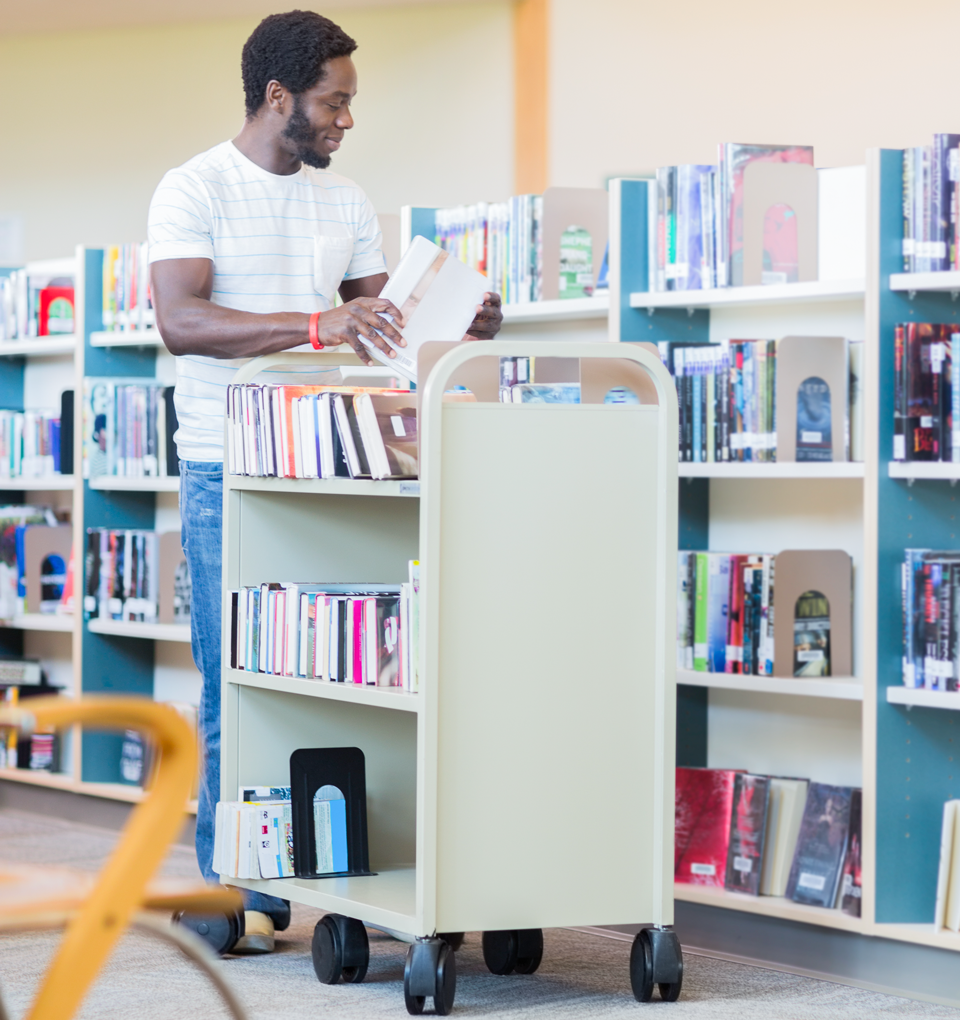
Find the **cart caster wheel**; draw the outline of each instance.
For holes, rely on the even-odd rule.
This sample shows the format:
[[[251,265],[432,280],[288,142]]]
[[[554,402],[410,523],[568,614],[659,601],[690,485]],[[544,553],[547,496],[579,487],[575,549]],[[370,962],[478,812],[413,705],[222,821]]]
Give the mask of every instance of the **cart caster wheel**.
[[[225,913],[199,914],[183,911],[175,913],[172,920],[190,930],[205,942],[218,955],[224,955],[230,952],[238,940],[245,932],[244,914],[242,910]]]
[[[653,987],[656,982],[662,1001],[676,1002],[682,990],[683,963],[680,943],[675,931],[660,929],[644,929],[639,932],[635,939],[631,950],[630,965],[631,986],[636,999],[641,1002],[649,1002],[653,994]]]
[[[410,946],[407,954],[404,972],[404,998],[408,1014],[422,1015],[427,997],[433,997],[435,1015],[448,1016],[453,1007],[456,987],[456,959],[454,951],[448,943],[438,937],[433,939],[421,939]]]
[[[337,914],[326,914],[315,926],[311,949],[314,970],[320,983],[333,985],[342,981],[346,983],[358,983],[363,981],[369,965],[369,944],[365,927],[360,921]]]
[[[457,951],[461,948],[464,942],[465,936],[465,932],[449,932],[447,933],[437,933],[437,937],[445,942],[450,946],[452,950]]]
[[[482,942],[484,961],[491,973],[498,975],[508,975],[512,973],[531,974],[537,970],[542,960],[543,950],[543,938],[541,929],[524,929],[522,930],[490,931],[483,933]]]

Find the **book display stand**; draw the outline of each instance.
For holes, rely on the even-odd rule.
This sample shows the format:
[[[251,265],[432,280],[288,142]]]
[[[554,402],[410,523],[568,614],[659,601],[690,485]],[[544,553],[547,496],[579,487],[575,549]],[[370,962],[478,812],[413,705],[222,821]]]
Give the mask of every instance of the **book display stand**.
[[[454,345],[421,381],[420,482],[224,477],[224,651],[229,650],[230,590],[280,579],[397,582],[406,577],[408,559],[419,559],[421,574],[420,693],[237,671],[224,658],[221,796],[227,800],[245,782],[285,785],[291,753],[300,748],[357,746],[365,756],[370,876],[228,881],[413,937],[404,980],[408,1010],[420,1013],[428,996],[442,1014],[451,1006],[456,977],[453,953],[438,933],[483,930],[488,964],[502,972],[537,969],[543,927],[647,922],[659,927],[637,938],[630,974],[637,997],[680,994],[681,968],[673,920],[674,679],[677,411],[673,382],[655,355],[641,346],[501,341]],[[643,370],[655,388],[656,403],[559,405],[442,402],[443,394],[479,360],[518,355],[621,363]],[[261,357],[239,370],[237,383],[277,364],[331,364],[344,356],[335,352]],[[342,968],[327,956],[343,943],[334,920],[314,938],[315,962],[321,981]],[[570,882],[588,860],[607,860],[614,846],[629,868],[591,870],[589,883]],[[533,774],[557,778],[538,784],[535,798],[518,777]],[[598,774],[637,777],[628,785],[596,782]],[[583,594],[572,614],[563,592]],[[590,819],[570,839],[570,818]]]

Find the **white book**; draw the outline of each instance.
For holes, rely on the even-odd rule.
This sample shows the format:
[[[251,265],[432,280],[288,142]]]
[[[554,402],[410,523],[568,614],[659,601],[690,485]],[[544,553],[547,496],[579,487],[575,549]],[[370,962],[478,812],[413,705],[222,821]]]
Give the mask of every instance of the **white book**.
[[[304,396],[299,398],[300,445],[303,470],[303,478],[319,478],[318,469],[316,419],[314,408],[317,402],[314,396]]]
[[[246,654],[247,644],[246,640],[247,622],[247,593],[246,589],[240,589],[237,596],[237,626],[235,638],[235,656],[237,668],[241,670],[246,670]]]
[[[294,477],[305,478],[302,445],[302,432],[300,418],[300,398],[292,398],[291,403],[291,426],[292,434],[291,438],[294,456]]]
[[[299,624],[299,640],[298,673],[299,677],[308,677],[310,673],[307,660],[308,656],[309,632],[309,615],[311,595],[305,593],[300,595]]]
[[[257,812],[258,827],[257,852],[260,877],[267,878],[282,878],[294,876],[293,865],[289,836],[292,815],[290,802],[277,802],[258,807]]]
[[[224,873],[229,876],[238,877],[238,869],[240,853],[240,817],[241,813],[239,804],[229,803],[227,812],[229,824],[226,830],[229,836],[229,844],[225,847],[223,863],[224,867]]]
[[[316,842],[317,866],[317,873],[321,874],[333,871],[333,845],[330,804],[330,800],[314,800],[314,822]]]
[[[761,895],[784,896],[803,817],[808,785],[807,780],[787,779],[773,777],[770,781],[769,803],[760,887]]]
[[[954,886],[960,889],[960,874],[951,874],[953,858],[958,812],[960,801],[951,800],[944,803],[937,889],[934,922],[935,929],[939,930],[947,926],[948,903]]]
[[[225,806],[224,802],[218,802],[215,811],[215,827],[214,846],[212,858],[212,868],[214,873],[218,875],[222,873],[223,830],[224,821],[223,823]]]
[[[285,614],[284,633],[282,637],[284,649],[283,675],[294,676],[298,675],[300,634],[299,616],[300,612],[300,590],[298,584],[288,583],[284,585],[285,591]]]
[[[391,300],[401,313],[403,321],[399,326],[407,347],[397,347],[386,337],[387,342],[396,352],[396,358],[389,358],[362,336],[373,358],[413,380],[417,379],[417,352],[422,344],[429,341],[452,342],[461,340],[475,317],[477,308],[490,286],[486,277],[470,268],[426,238],[419,236],[413,238],[392,276],[381,292],[381,297]]]
[[[325,681],[330,681],[330,641],[331,613],[334,602],[329,596],[318,596],[315,644],[314,650],[315,658],[314,673],[316,677]]]

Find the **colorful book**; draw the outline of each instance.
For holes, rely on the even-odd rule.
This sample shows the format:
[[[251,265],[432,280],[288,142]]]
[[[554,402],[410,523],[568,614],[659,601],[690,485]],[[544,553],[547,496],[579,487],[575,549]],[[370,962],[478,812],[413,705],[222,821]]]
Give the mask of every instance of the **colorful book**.
[[[786,890],[786,896],[795,902],[830,908],[836,905],[837,895],[848,844],[852,795],[853,789],[812,782],[808,789],[803,818]]]
[[[736,773],[734,780],[728,855],[724,887],[728,890],[759,896],[762,864],[765,846],[766,826],[770,781],[769,777],[744,773]]]
[[[731,770],[678,767],[676,773],[675,858],[675,882],[723,888],[727,865],[735,772]]]

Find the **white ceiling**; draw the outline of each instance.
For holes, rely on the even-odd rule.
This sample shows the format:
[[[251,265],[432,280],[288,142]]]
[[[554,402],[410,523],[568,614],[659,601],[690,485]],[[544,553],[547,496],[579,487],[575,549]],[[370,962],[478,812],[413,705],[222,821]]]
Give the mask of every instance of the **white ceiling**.
[[[156,24],[167,24],[249,17],[262,17],[268,14],[293,9],[319,9],[321,13],[349,8],[391,6],[414,2],[453,3],[468,0],[335,0],[318,8],[302,0],[207,0],[110,0],[0,0],[0,34],[6,36],[31,33]]]

